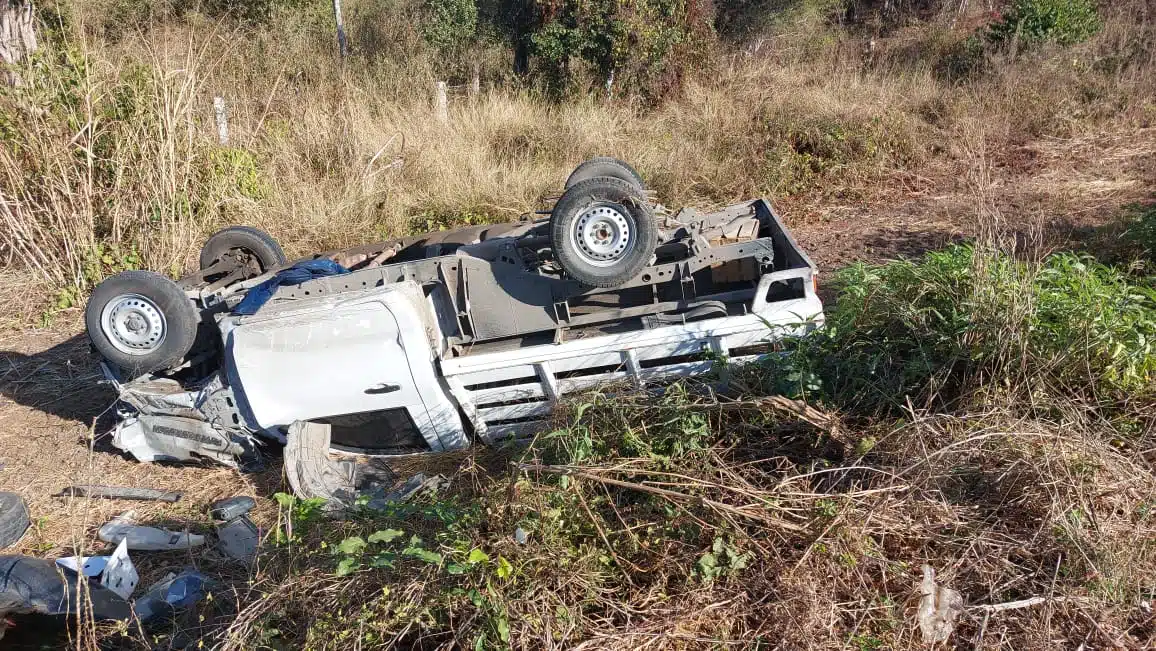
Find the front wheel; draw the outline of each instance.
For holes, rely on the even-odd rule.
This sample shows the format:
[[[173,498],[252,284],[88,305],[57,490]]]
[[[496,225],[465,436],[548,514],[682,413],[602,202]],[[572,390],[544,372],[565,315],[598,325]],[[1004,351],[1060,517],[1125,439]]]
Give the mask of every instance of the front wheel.
[[[176,366],[190,350],[194,342],[197,328],[197,315],[194,306],[181,288],[163,275],[146,271],[126,271],[107,278],[96,287],[86,306],[85,315],[87,333],[94,347],[108,361],[135,376]]]
[[[571,277],[588,286],[606,288],[618,286],[634,278],[651,261],[657,242],[658,230],[653,213],[643,193],[633,184],[616,177],[595,177],[575,184],[563,194],[552,211],[550,236],[555,257]]]

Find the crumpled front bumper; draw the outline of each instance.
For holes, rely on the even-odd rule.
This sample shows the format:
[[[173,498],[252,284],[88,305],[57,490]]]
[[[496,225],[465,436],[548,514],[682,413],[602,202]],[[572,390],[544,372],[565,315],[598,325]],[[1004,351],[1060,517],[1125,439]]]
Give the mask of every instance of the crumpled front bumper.
[[[200,458],[209,459],[231,467],[239,467],[238,459],[253,450],[256,439],[239,409],[231,388],[225,385],[219,373],[214,375],[190,389],[173,380],[147,377],[122,383],[108,367],[102,364],[102,369],[109,382],[114,385],[122,404],[118,412],[119,420],[112,432],[114,446],[131,454],[140,461],[184,461]]]
[[[246,446],[235,438],[248,442],[246,438],[221,432],[208,423],[181,417],[149,415],[129,415],[116,425],[113,431],[113,445],[131,454],[137,459],[144,462],[163,461],[186,461],[196,457],[207,458],[232,467],[237,467],[237,458],[246,452]]]

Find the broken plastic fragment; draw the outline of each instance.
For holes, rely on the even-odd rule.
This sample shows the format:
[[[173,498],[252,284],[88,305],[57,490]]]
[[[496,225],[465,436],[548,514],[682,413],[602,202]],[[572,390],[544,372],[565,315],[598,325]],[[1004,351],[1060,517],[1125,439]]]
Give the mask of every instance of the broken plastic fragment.
[[[260,534],[255,524],[244,515],[218,525],[217,532],[219,543],[218,548],[227,556],[238,561],[249,562],[255,557],[260,539]]]
[[[190,606],[203,598],[214,585],[213,581],[194,569],[188,569],[155,585],[145,594],[134,602],[134,610],[139,618],[146,622],[160,615],[170,613],[177,609]]]
[[[53,616],[76,614],[78,606],[82,601],[77,593],[77,581],[59,570],[52,560],[23,556],[0,556],[0,622],[4,621],[4,616],[34,613]],[[87,592],[86,606],[94,620],[128,619],[132,613],[129,604],[118,595],[98,584],[90,584],[83,589]]]
[[[113,446],[132,454],[137,459],[144,462],[161,461],[185,461],[201,457],[208,458],[232,467],[237,467],[236,458],[245,452],[245,447],[232,437],[220,432],[207,422],[180,417],[144,415],[125,419],[118,423],[113,430]]]
[[[213,503],[210,508],[210,514],[213,519],[226,522],[233,520],[246,514],[256,507],[256,502],[252,497],[244,496],[237,496],[235,497],[219,500]]]
[[[133,520],[134,512],[129,510],[99,528],[98,537],[103,541],[116,544],[127,540],[128,549],[154,551],[187,549],[205,544],[204,536],[191,534],[186,532],[175,532],[164,529],[136,525]]]
[[[94,578],[100,576],[109,562],[109,556],[101,556],[83,557],[71,556],[56,559],[56,565],[62,567],[78,574],[82,574],[89,578]]]
[[[153,500],[169,502],[178,502],[182,494],[178,492],[164,491],[153,489],[95,485],[85,485],[70,486],[63,489],[55,497],[84,497],[135,500]]]
[[[921,598],[918,610],[918,619],[924,643],[934,644],[946,641],[954,630],[955,623],[963,608],[963,599],[957,591],[935,584],[935,570],[926,564],[922,566],[923,576],[921,587]]]
[[[30,523],[28,510],[21,496],[17,494],[8,492],[0,492],[0,549],[14,545],[22,538]]]
[[[126,541],[122,540],[114,552],[108,559],[107,565],[101,575],[101,584],[122,598],[127,600],[131,595],[139,581],[139,575],[129,556]]]
[[[256,506],[255,500],[247,496],[237,496],[214,502],[210,508],[210,514],[217,523],[218,548],[228,557],[244,562],[250,562],[255,558],[260,540],[259,529],[246,515]]]

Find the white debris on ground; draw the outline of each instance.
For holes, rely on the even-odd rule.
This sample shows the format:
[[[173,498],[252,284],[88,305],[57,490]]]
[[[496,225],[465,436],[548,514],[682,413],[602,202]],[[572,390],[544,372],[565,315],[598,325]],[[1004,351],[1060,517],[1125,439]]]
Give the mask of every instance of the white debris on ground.
[[[923,576],[921,587],[921,598],[918,610],[918,621],[922,634],[924,643],[933,644],[945,642],[954,630],[956,621],[963,610],[963,599],[959,592],[945,586],[936,585],[934,569],[926,564],[922,566]]]

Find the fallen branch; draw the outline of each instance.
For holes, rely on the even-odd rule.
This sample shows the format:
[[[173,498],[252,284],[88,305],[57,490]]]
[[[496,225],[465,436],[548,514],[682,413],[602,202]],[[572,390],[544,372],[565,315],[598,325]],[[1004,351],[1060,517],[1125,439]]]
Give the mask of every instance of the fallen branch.
[[[1027,599],[996,604],[981,605],[969,606],[969,610],[993,613],[1032,607],[1049,602],[1060,603],[1067,601],[1075,601],[1078,599],[1061,596],[1049,598],[1048,597],[1036,596]]]
[[[804,527],[778,519],[764,513],[747,511],[743,508],[716,501],[711,499],[647,485],[604,477],[565,466],[553,466],[536,464],[518,463],[518,468],[523,470],[570,476],[655,495],[675,501],[686,501],[699,503],[722,512],[760,521],[792,531],[803,531]],[[766,508],[762,505],[752,505],[762,509]]]
[[[795,400],[776,395],[757,399],[722,403],[719,407],[724,411],[738,411],[752,409],[770,409],[794,416],[807,423],[819,429],[826,431],[834,436],[838,431],[838,423],[836,418],[815,408],[800,400]]]

